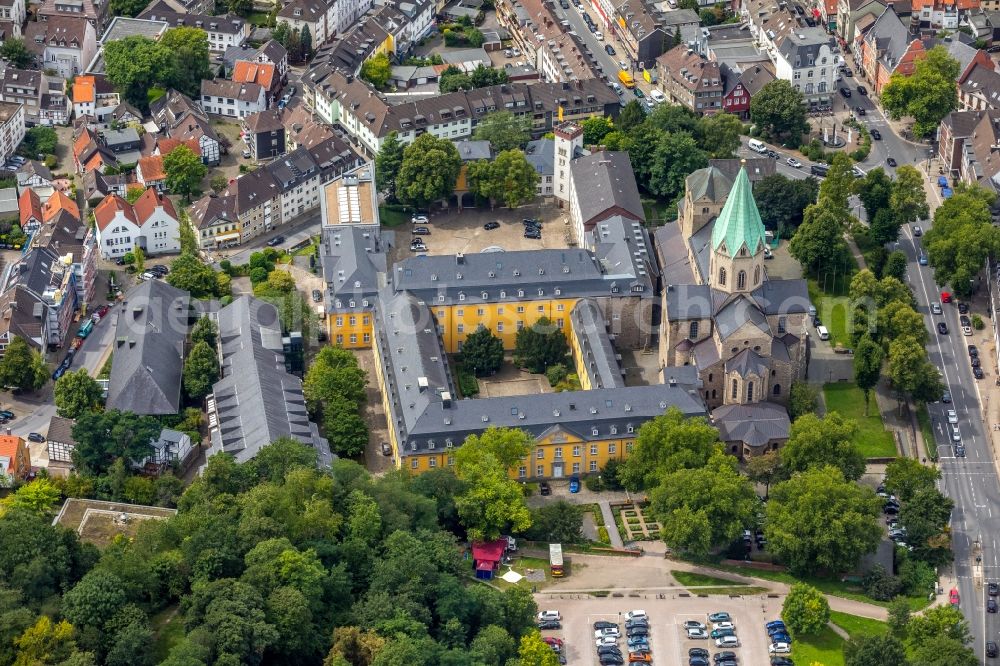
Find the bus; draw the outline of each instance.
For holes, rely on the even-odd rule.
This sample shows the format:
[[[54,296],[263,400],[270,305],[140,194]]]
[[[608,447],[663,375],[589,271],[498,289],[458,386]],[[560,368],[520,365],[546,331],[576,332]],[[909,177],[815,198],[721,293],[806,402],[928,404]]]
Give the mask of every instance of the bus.
[[[562,577],[564,574],[564,569],[562,549],[561,544],[550,544],[549,548],[550,554],[550,572],[553,577]]]
[[[77,337],[82,339],[86,339],[92,331],[94,327],[94,321],[91,319],[87,319],[85,323],[81,325],[77,333]]]

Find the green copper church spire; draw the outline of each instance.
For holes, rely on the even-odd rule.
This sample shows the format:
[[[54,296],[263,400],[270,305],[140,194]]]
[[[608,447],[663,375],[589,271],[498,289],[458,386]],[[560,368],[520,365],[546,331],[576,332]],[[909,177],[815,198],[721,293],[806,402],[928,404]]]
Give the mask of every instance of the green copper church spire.
[[[712,250],[718,250],[723,243],[728,257],[735,257],[744,243],[750,255],[757,254],[765,240],[765,229],[753,197],[751,184],[747,175],[744,161],[735,180],[723,209],[715,222],[712,235]]]

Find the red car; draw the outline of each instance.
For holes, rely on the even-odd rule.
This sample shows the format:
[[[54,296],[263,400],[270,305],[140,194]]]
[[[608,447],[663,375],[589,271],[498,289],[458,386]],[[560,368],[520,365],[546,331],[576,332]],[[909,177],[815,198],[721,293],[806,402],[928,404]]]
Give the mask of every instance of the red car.
[[[951,605],[956,607],[959,606],[960,598],[959,593],[957,589],[953,588],[949,594],[949,601]]]
[[[941,292],[941,299],[942,303],[950,303],[952,299],[951,294],[948,292]]]
[[[110,309],[109,305],[105,304],[105,305],[100,306],[97,311],[97,312],[100,316],[102,319],[108,313]]]
[[[559,651],[563,644],[563,640],[555,637],[543,637],[543,641],[549,645],[553,650]]]

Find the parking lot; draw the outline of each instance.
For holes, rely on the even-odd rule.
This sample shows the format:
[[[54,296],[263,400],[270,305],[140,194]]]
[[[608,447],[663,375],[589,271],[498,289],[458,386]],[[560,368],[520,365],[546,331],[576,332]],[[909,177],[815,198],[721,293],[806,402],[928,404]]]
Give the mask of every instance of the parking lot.
[[[507,251],[564,248],[569,246],[570,232],[568,212],[549,205],[523,206],[514,210],[499,208],[493,211],[470,209],[460,212],[435,213],[429,216],[427,225],[430,235],[411,236],[423,240],[427,248],[426,252],[410,250],[410,235],[413,229],[401,226],[396,228],[398,259],[418,254],[449,255],[460,253],[470,254],[492,249]],[[524,238],[524,218],[533,218],[542,220],[540,239]],[[500,227],[488,230],[483,227],[489,223],[498,223]]]
[[[725,650],[736,652],[740,666],[756,666],[769,663],[768,648],[769,643],[764,627],[765,622],[780,619],[781,599],[760,595],[744,597],[713,596],[709,597],[682,596],[674,592],[660,595],[650,594],[600,598],[580,595],[536,594],[539,610],[559,610],[562,615],[562,630],[542,631],[543,636],[553,636],[565,639],[564,650],[569,665],[591,666],[599,664],[595,643],[593,623],[602,620],[619,623],[621,632],[619,647],[627,662],[628,656],[624,620],[626,612],[636,609],[645,610],[649,617],[649,644],[654,664],[688,664],[688,649],[696,647],[707,649],[712,655]],[[728,612],[732,618],[741,646],[736,648],[717,648],[713,639],[690,640],[682,625],[687,620],[695,620],[706,624],[711,632],[708,614],[721,611]]]

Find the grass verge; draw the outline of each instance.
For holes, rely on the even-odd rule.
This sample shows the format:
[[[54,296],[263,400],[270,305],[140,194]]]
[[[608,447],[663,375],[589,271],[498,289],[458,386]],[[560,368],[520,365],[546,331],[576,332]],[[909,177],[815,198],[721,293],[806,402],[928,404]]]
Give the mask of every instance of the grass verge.
[[[744,586],[740,587],[702,587],[688,588],[688,592],[695,595],[722,596],[753,596],[770,592],[769,588],[754,586]]]
[[[831,611],[831,621],[846,632],[853,638],[860,636],[869,636],[882,635],[888,631],[888,627],[887,623],[879,620],[858,616],[836,611]]]
[[[744,584],[728,579],[692,572],[685,571],[671,570],[670,574],[679,584],[687,586],[740,586]]]
[[[410,223],[411,215],[400,206],[388,204],[379,205],[379,212],[381,224],[388,227],[394,227]]]
[[[822,631],[815,635],[795,636],[790,657],[798,664],[821,664],[825,666],[844,666],[843,648],[844,640],[829,627],[824,627]]]
[[[835,411],[845,418],[855,419],[859,427],[854,439],[855,443],[867,458],[894,457],[898,454],[892,435],[885,429],[874,395],[870,399],[868,416],[865,416],[865,406],[864,393],[856,385],[848,383],[824,384],[823,390],[827,411]]]
[[[919,403],[917,407],[917,416],[925,446],[928,458],[935,461],[938,459],[937,446],[926,403]]]

